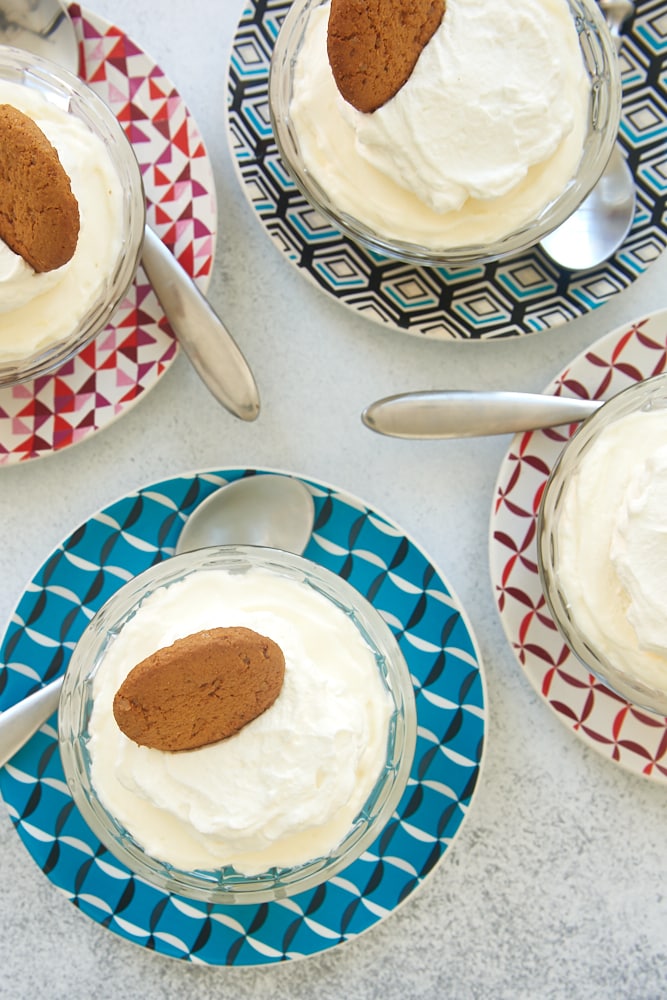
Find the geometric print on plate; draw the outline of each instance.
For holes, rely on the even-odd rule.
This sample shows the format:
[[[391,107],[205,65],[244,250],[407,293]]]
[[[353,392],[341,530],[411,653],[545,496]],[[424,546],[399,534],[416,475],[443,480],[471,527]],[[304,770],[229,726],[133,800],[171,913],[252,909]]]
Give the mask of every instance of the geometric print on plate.
[[[635,17],[626,26],[622,52],[623,108],[620,138],[636,181],[637,209],[633,225],[623,245],[611,259],[589,272],[566,273],[537,248],[505,261],[448,268],[420,268],[373,254],[356,245],[308,205],[280,160],[272,134],[268,109],[268,78],[271,54],[280,26],[290,5],[286,0],[249,0],[233,41],[228,77],[228,137],[241,186],[270,238],[286,258],[325,293],[382,326],[436,339],[494,339],[518,336],[561,325],[601,306],[631,284],[660,254],[665,245],[667,225],[667,91],[664,70],[664,54],[667,41],[663,0],[637,0]]]
[[[251,906],[206,905],[163,892],[132,876],[100,843],[81,818],[65,784],[58,751],[55,715],[0,772],[0,789],[20,838],[45,875],[83,912],[121,936],[166,955],[212,965],[259,965],[312,955],[358,936],[389,914],[419,886],[451,846],[464,821],[479,780],[486,723],[485,684],[476,645],[463,612],[442,576],[421,550],[395,524],[354,497],[322,483],[304,479],[313,496],[317,515],[305,556],[348,579],[378,609],[396,637],[410,669],[416,697],[418,724],[417,747],[406,791],[384,830],[361,858],[320,887],[285,900]],[[123,497],[83,523],[47,559],[27,587],[11,619],[1,646],[0,707],[6,708],[64,670],[76,642],[93,614],[127,579],[171,555],[183,522],[203,499],[224,483],[259,473],[252,469],[223,469],[169,479]]]
[[[144,183],[149,221],[189,274],[205,289],[210,279],[216,234],[216,198],[212,168],[199,131],[177,90],[153,61],[125,33],[73,3],[69,8],[80,43],[80,74],[113,110],[131,142],[138,159]],[[172,363],[179,349],[142,267],[109,324],[86,348],[52,374],[14,387],[0,389],[0,466],[37,458],[74,444],[112,422],[150,390]]]
[[[567,647],[547,610],[538,575],[536,541],[537,512],[546,481],[565,443],[579,426],[575,425],[515,435],[500,469],[495,489],[490,522],[490,568],[494,594],[504,629],[515,657],[538,694],[555,711],[559,719],[579,737],[603,755],[635,774],[661,782],[667,781],[667,719],[642,711],[617,695],[592,676]],[[667,310],[653,314],[607,334],[574,360],[544,391],[559,395],[598,399],[609,398],[632,383],[667,369]]]

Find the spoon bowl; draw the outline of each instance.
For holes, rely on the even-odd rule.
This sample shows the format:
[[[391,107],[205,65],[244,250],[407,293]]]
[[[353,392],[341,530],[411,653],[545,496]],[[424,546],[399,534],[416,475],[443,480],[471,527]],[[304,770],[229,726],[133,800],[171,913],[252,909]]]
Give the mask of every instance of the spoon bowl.
[[[247,544],[282,549],[298,555],[303,553],[311,534],[314,515],[314,504],[311,492],[298,480],[279,475],[259,475],[235,481],[217,490],[201,503],[185,523],[175,549],[176,554],[214,545],[233,544]]]
[[[588,270],[608,260],[623,243],[632,225],[635,213],[636,196],[634,179],[620,144],[616,142],[605,170],[597,184],[575,212],[563,223],[541,240],[540,246],[554,262],[567,270]],[[607,22],[618,53],[621,45],[621,27],[634,10],[634,4],[628,0],[600,0],[600,7]]]
[[[49,0],[29,4],[22,0],[0,0],[0,43],[22,49],[44,58],[50,59],[76,75],[79,67],[79,56],[78,45],[71,20],[67,12],[60,3]]]
[[[196,549],[224,544],[249,544],[284,550],[301,556],[311,534],[314,516],[313,498],[306,486],[298,480],[275,474],[247,477],[228,484],[211,494],[190,516],[181,532],[174,552],[178,554]],[[0,714],[0,768],[4,765],[58,708],[63,679],[62,675]]]
[[[541,246],[554,262],[569,270],[587,270],[600,264],[609,258],[624,241],[632,225],[636,200],[634,179],[621,148],[617,142],[614,148],[605,172],[591,193],[567,221],[542,240]]]

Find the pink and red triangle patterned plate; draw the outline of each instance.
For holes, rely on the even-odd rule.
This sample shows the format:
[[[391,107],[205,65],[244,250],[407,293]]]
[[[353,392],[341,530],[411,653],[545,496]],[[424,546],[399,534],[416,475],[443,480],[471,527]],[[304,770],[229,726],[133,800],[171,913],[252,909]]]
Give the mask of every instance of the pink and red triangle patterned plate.
[[[80,43],[80,74],[113,109],[133,145],[142,172],[147,200],[148,220],[203,291],[208,286],[214,257],[217,210],[213,171],[200,132],[175,87],[151,58],[119,29],[74,3],[69,6]],[[173,362],[179,348],[142,268],[111,322],[93,342],[53,374],[14,387],[0,389],[0,466],[38,458],[75,444],[111,423],[151,389]]]
[[[495,488],[490,523],[490,568],[494,595],[504,630],[516,659],[540,697],[577,736],[607,758],[634,773],[663,783],[667,782],[667,720],[639,709],[615,694],[593,677],[567,648],[547,610],[538,575],[536,539],[537,513],[547,478],[565,442],[576,430],[577,425],[516,434],[502,463]],[[591,398],[609,398],[628,385],[663,371],[667,365],[667,309],[650,315],[607,334],[577,358],[544,390],[553,394]]]

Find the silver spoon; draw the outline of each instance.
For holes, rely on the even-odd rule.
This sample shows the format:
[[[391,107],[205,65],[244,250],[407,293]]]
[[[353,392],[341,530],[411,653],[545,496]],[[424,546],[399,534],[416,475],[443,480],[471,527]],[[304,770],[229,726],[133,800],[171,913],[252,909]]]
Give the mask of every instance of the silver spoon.
[[[568,270],[588,270],[608,259],[624,241],[631,227],[635,212],[636,193],[634,179],[620,144],[616,142],[604,172],[589,195],[569,218],[541,241],[541,247],[555,263]],[[608,24],[618,52],[621,45],[621,26],[634,10],[634,4],[628,0],[598,0]]]
[[[0,43],[26,50],[65,66],[75,73],[78,69],[78,50],[75,60],[72,51],[72,26],[68,15],[59,3],[44,3],[39,0],[0,0]]]
[[[269,474],[247,477],[220,488],[199,505],[185,523],[175,549],[176,554],[207,546],[232,543],[260,545],[287,550],[299,554],[303,552],[311,535],[314,517],[314,501],[305,484],[286,476]],[[64,677],[59,677],[0,714],[0,768],[4,765],[57,709]]]
[[[260,401],[256,382],[244,355],[210,304],[172,254],[150,227],[146,224],[142,254],[142,265],[174,333],[201,379],[217,400],[232,414],[245,421],[254,421],[259,414]],[[39,55],[45,55],[76,75],[79,67],[79,50],[73,22],[59,0],[0,0],[0,44],[10,44]]]
[[[268,474],[239,479],[214,492],[196,508],[183,527],[175,548],[177,554],[213,545],[238,544],[258,545],[286,550],[299,555],[303,552],[311,535],[314,516],[314,503],[311,493],[300,481],[286,476]]]
[[[602,405],[602,401],[508,391],[433,390],[404,393],[382,398],[369,405],[362,413],[362,420],[367,427],[380,434],[406,439],[441,439],[506,434],[582,421]]]

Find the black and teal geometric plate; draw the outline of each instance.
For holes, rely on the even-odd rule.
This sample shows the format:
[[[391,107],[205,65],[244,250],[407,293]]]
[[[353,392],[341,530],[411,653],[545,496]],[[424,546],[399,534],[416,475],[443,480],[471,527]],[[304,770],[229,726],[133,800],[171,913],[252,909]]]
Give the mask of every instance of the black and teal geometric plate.
[[[268,113],[268,76],[271,55],[280,26],[291,4],[286,0],[248,0],[233,41],[228,79],[228,133],[232,154],[243,190],[268,234],[283,255],[326,294],[384,327],[440,340],[495,339],[517,336],[559,326],[599,307],[630,285],[661,253],[667,241],[667,5],[664,0],[637,0],[635,17],[626,26],[620,59],[623,88],[623,107],[620,138],[636,181],[637,211],[632,229],[622,246],[610,260],[588,272],[569,273],[561,270],[538,248],[505,261],[452,268],[420,268],[387,259],[361,249],[310,207],[293,183],[277,153]]]
[[[19,836],[42,871],[84,913],[124,938],[168,956],[210,965],[254,966],[314,955],[361,934],[387,916],[419,886],[445,854],[462,826],[479,781],[487,716],[484,677],[476,644],[463,611],[439,571],[398,526],[354,497],[317,481],[305,480],[313,495],[317,515],[305,556],[346,578],[375,605],[397,638],[413,678],[418,716],[417,746],[409,782],[400,804],[379,838],[363,856],[321,887],[275,903],[238,906],[206,905],[158,890],[132,875],[99,842],[82,819],[67,789],[60,761],[54,716],[0,772],[0,789]],[[77,640],[95,611],[128,579],[171,555],[181,527],[194,508],[216,488],[238,478],[262,473],[253,469],[225,469],[167,479],[123,497],[90,518],[54,550],[27,587],[11,619],[0,650],[0,711],[64,671]]]

